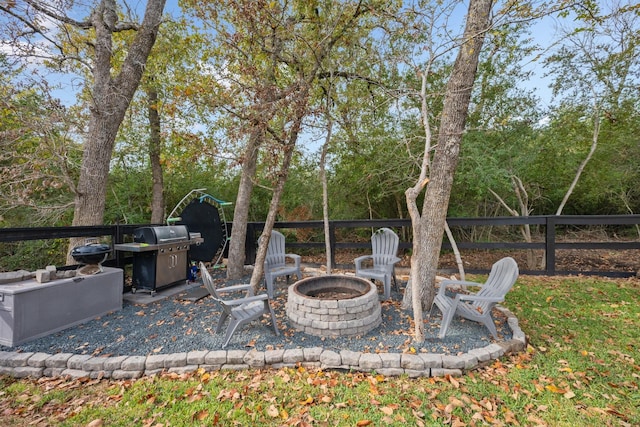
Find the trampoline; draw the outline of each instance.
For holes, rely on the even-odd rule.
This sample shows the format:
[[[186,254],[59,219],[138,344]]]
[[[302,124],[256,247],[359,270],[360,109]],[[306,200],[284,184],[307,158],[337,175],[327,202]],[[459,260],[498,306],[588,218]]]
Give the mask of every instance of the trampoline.
[[[225,215],[224,206],[229,206],[233,203],[222,201],[207,193],[205,188],[191,190],[176,206],[167,217],[167,225],[186,225],[190,233],[199,233],[205,241],[199,245],[192,245],[189,252],[191,262],[201,262],[210,263],[214,268],[221,265],[221,261],[229,239]]]

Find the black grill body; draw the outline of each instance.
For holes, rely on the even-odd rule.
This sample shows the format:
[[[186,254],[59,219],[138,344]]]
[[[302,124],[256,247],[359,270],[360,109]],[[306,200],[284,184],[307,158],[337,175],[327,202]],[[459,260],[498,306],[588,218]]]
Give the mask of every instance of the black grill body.
[[[142,289],[149,291],[153,294],[158,290],[186,281],[188,272],[188,251],[191,243],[188,228],[182,224],[173,226],[143,227],[134,230],[134,242],[141,244],[141,252],[134,252],[132,282],[132,292]]]

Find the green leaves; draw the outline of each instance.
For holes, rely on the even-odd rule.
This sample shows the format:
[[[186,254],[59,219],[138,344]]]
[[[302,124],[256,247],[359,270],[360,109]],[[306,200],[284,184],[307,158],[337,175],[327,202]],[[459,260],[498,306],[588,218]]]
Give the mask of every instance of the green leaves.
[[[69,203],[80,156],[79,147],[71,141],[70,130],[73,125],[73,115],[48,93],[47,86],[20,76],[20,69],[13,69],[0,56],[0,63],[6,66],[6,73],[0,79],[0,145],[2,149],[0,155],[0,213],[12,213],[0,219],[0,226],[25,226],[23,215],[30,215],[29,225],[33,226],[44,223],[53,224],[63,216]]]

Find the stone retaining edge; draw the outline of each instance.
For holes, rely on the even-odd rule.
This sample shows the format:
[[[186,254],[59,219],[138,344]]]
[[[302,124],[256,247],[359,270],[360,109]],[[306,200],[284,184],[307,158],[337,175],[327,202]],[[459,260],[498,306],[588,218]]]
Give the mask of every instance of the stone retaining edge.
[[[18,378],[61,377],[101,379],[135,379],[165,372],[186,373],[202,369],[206,371],[221,370],[240,370],[256,368],[271,368],[276,369],[299,366],[329,370],[347,370],[363,372],[373,372],[386,376],[432,377],[457,376],[486,365],[507,354],[524,351],[527,344],[526,336],[519,326],[518,320],[508,309],[498,306],[498,310],[507,316],[507,325],[512,331],[512,339],[491,344],[482,348],[477,348],[460,355],[450,355],[431,353],[406,354],[402,353],[366,353],[343,350],[337,352],[319,347],[309,348],[259,351],[255,350],[208,350],[144,356],[97,357],[68,353],[50,354],[38,352],[0,352],[0,374]]]

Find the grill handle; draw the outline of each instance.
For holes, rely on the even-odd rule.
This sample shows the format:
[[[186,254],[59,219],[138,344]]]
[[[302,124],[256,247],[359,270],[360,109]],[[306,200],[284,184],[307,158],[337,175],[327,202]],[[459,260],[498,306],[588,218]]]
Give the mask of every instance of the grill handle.
[[[173,238],[168,238],[160,239],[159,238],[158,243],[166,243],[175,242],[186,241],[188,240],[183,237],[177,237]]]

